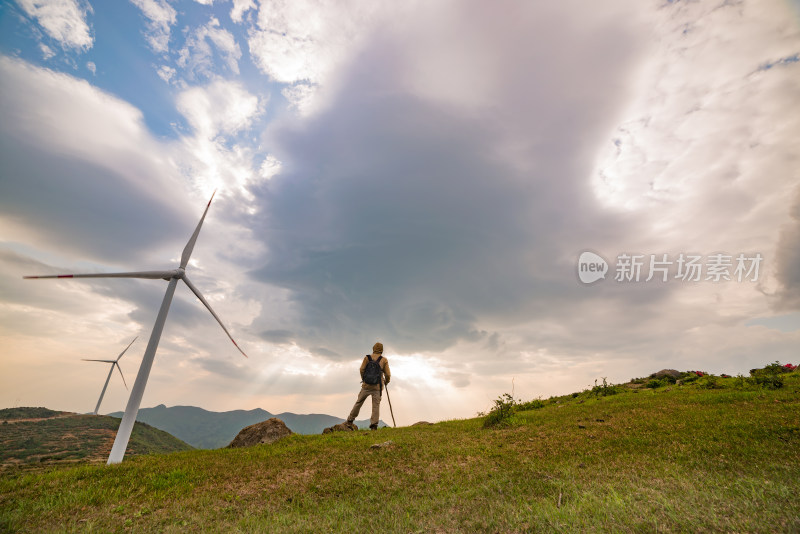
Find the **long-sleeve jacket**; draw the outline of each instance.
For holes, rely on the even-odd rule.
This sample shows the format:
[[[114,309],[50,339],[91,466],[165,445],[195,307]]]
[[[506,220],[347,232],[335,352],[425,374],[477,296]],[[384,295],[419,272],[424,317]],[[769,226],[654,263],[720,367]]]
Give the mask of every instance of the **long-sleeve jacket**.
[[[362,380],[362,389],[371,390],[378,390],[382,387],[378,384],[373,385],[363,382],[364,373],[367,365],[368,359],[377,360],[381,354],[373,353],[373,354],[365,356],[360,367],[360,373]],[[391,374],[387,359],[384,355],[379,362],[383,375],[384,383],[388,384],[390,380]]]

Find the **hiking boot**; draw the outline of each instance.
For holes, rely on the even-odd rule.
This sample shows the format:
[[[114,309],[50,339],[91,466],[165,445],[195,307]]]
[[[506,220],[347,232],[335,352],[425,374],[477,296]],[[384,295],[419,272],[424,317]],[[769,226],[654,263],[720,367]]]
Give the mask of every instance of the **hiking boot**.
[[[376,424],[371,424],[369,428],[371,429],[369,430],[376,430],[378,429],[378,425]]]

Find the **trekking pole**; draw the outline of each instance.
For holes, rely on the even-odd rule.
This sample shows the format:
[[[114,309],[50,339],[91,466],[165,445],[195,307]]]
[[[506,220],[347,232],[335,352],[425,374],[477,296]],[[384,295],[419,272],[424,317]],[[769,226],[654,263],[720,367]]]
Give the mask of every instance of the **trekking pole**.
[[[393,423],[394,428],[396,428],[396,425],[394,417],[393,412],[392,406],[388,390],[388,385],[384,383],[383,386],[387,393],[387,399],[389,402],[390,412],[392,417]]]

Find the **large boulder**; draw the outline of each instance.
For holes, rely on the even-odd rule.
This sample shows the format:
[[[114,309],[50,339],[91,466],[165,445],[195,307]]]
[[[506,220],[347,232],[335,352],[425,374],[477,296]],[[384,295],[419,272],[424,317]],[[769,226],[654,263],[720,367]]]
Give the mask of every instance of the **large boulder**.
[[[354,424],[346,421],[339,424],[324,429],[323,434],[334,432],[343,431],[358,431],[358,427]]]
[[[245,427],[239,433],[228,446],[229,448],[246,447],[262,444],[270,444],[284,437],[291,435],[292,431],[286,426],[284,422],[276,418],[270,418],[268,420]]]

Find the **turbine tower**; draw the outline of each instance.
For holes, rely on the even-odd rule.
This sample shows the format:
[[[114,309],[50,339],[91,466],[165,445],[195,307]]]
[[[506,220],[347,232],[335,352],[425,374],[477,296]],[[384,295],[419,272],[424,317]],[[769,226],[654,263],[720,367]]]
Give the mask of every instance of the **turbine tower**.
[[[127,385],[118,363],[119,360],[138,337],[138,335],[122,352],[115,360],[81,359],[84,361],[91,361],[108,363],[112,364],[97,404],[93,414],[97,415],[111,376],[115,367],[116,367],[120,374],[127,390]]]
[[[120,463],[123,459],[137,415],[169,309],[178,281],[182,280],[204,305],[217,321],[239,351],[246,357],[245,353],[236,343],[218,316],[198,290],[187,277],[185,271],[204,220],[214,196],[213,194],[194,232],[183,251],[179,267],[173,270],[93,274],[72,274],[23,277],[32,279],[43,278],[103,278],[107,277],[157,279],[162,279],[169,282],[160,308],[141,364],[111,451],[106,465]]]

